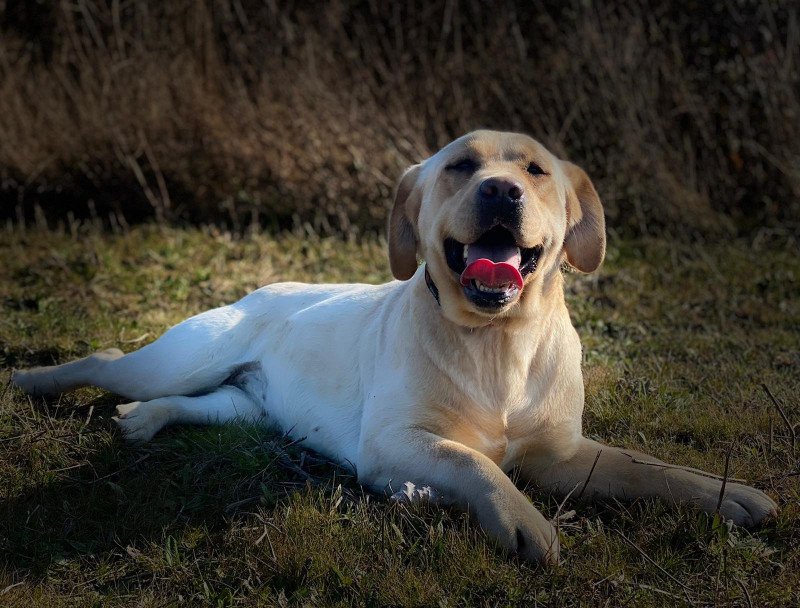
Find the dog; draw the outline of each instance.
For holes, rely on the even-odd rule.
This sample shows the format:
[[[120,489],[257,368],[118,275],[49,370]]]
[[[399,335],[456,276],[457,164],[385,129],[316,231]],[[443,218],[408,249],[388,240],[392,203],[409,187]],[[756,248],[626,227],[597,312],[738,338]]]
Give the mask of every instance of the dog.
[[[407,497],[430,496],[469,511],[501,549],[534,562],[557,562],[560,542],[555,528],[506,475],[516,469],[522,482],[562,496],[580,488],[581,495],[614,498],[656,497],[721,515],[739,525],[752,526],[777,513],[777,504],[761,491],[738,483],[724,482],[629,450],[604,445],[582,436],[583,391],[581,345],[565,305],[562,264],[585,273],[596,271],[604,259],[606,242],[603,208],[595,187],[582,169],[555,156],[527,135],[482,130],[468,133],[405,172],[399,181],[388,225],[389,262],[395,281],[383,285],[279,283],[263,287],[231,305],[204,312],[173,327],[154,342],[128,355],[113,348],[74,362],[13,373],[13,383],[31,395],[54,394],[87,385],[96,385],[133,401],[119,406],[115,420],[127,440],[147,442],[165,425],[219,423],[236,420],[273,425],[327,457],[353,469],[360,483],[381,493],[404,485]]]

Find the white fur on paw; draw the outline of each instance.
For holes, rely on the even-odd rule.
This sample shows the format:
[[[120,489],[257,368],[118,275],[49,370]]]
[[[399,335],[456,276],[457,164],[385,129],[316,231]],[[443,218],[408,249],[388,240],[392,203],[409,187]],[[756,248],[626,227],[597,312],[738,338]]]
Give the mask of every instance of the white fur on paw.
[[[58,388],[52,380],[48,381],[49,372],[43,372],[44,368],[35,368],[27,371],[16,371],[12,373],[11,381],[14,385],[27,394],[34,396],[44,396],[58,394]]]
[[[769,496],[756,488],[736,483],[729,483],[726,487],[724,498],[719,510],[723,517],[733,521],[736,525],[751,527],[759,524],[766,519],[777,515],[778,506]]]
[[[402,486],[401,490],[394,493],[390,496],[390,500],[408,504],[415,504],[425,502],[435,503],[439,501],[440,497],[439,493],[429,486],[418,486],[407,480]]]
[[[29,373],[22,371],[13,371],[11,378],[11,383],[18,388],[26,393],[30,393]]]
[[[168,423],[168,414],[158,405],[138,401],[119,405],[116,409],[117,416],[113,417],[125,439],[132,443],[144,443],[150,441],[156,433]]]

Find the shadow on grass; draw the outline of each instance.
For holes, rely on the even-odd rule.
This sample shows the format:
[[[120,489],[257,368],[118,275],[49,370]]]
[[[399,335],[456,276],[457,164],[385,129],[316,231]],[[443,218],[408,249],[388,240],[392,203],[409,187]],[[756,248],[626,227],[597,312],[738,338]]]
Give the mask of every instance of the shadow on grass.
[[[584,600],[622,592],[585,584],[595,575],[602,584],[607,570],[633,572],[671,595],[689,593],[680,581],[690,576],[692,592],[702,596],[705,565],[732,564],[733,576],[766,575],[765,557],[773,551],[757,537],[720,525],[712,517],[646,500],[627,504],[574,499],[562,504],[534,490],[531,494],[548,502],[539,505],[548,518],[561,514],[565,567],[551,571],[537,570],[492,552],[476,527],[447,509],[406,509],[381,501],[367,501],[351,475],[267,429],[241,425],[185,427],[165,431],[144,447],[124,445],[110,420],[117,399],[106,394],[82,401],[83,393],[66,396],[58,402],[18,400],[16,392],[3,402],[13,407],[14,436],[0,436],[5,461],[23,472],[7,487],[0,488],[0,562],[11,580],[37,585],[59,596],[126,598],[149,593],[162,598],[186,597],[227,606],[237,597],[286,598],[290,602],[315,598],[323,605],[343,603],[385,605],[402,603],[431,606],[435,597],[446,595],[476,604],[507,604],[547,587],[572,590],[565,596],[553,595],[555,606],[571,594]],[[635,585],[623,593],[638,594]],[[351,504],[339,506],[341,495]]]
[[[242,425],[179,428],[166,430],[148,445],[138,447],[125,444],[110,421],[117,398],[106,394],[77,406],[66,402],[29,402],[41,422],[28,432],[0,440],[14,443],[20,471],[16,484],[4,489],[0,501],[0,552],[10,569],[27,571],[35,578],[44,577],[53,565],[76,556],[137,551],[131,548],[154,542],[162,545],[170,535],[193,527],[211,533],[227,527],[232,516],[257,507],[272,509],[298,488],[341,483],[358,491],[353,476],[268,429]]]

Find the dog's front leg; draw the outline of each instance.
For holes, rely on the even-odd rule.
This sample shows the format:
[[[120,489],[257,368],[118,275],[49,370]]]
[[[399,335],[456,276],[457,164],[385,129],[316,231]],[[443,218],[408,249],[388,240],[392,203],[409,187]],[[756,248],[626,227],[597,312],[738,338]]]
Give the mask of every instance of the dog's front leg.
[[[395,491],[407,480],[419,485],[429,485],[440,494],[444,500],[470,512],[489,536],[505,550],[534,562],[558,562],[559,544],[555,529],[493,461],[482,454],[461,444],[419,429],[393,429],[382,429],[379,435],[362,442],[358,471],[359,482],[379,491]]]
[[[521,465],[523,475],[538,485],[564,495],[574,490],[577,495],[611,497],[629,500],[639,497],[657,497],[673,504],[687,504],[709,513],[715,513],[718,507],[721,515],[739,525],[752,526],[777,513],[777,504],[760,490],[737,483],[727,482],[721,502],[722,480],[668,465],[653,457],[639,452],[613,447],[582,437],[572,455],[563,459],[534,459]]]

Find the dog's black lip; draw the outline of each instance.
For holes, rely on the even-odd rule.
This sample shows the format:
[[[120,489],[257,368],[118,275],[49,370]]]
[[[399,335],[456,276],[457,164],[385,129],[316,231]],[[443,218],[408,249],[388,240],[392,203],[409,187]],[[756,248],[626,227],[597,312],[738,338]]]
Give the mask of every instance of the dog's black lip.
[[[482,292],[476,288],[472,280],[468,285],[463,287],[464,293],[468,300],[473,303],[476,307],[491,311],[495,311],[500,309],[513,302],[520,290],[515,286],[512,286],[504,292],[496,293]]]
[[[538,262],[541,257],[544,248],[540,245],[530,248],[521,248],[521,260],[520,271],[523,277],[523,278],[535,271],[538,265]]]
[[[464,244],[452,238],[447,238],[444,242],[444,251],[448,267],[454,272],[460,276],[466,268],[466,265],[463,256]]]

